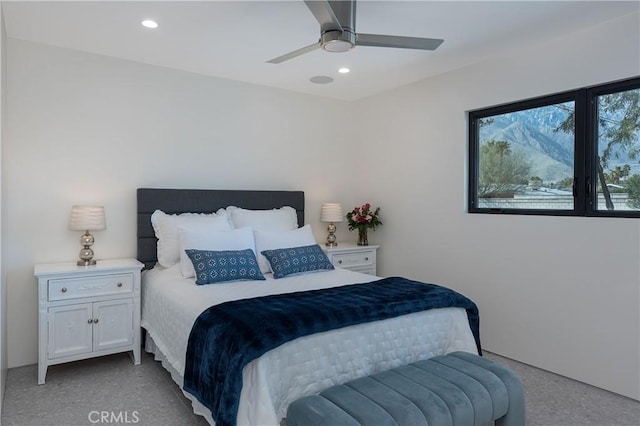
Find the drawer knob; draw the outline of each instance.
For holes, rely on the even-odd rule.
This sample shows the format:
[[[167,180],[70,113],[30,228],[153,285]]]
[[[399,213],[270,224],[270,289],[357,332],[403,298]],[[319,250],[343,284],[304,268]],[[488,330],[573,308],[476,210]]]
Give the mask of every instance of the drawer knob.
[[[370,259],[367,257],[365,257],[365,261],[368,261]]]
[[[95,319],[93,319],[94,324],[97,324],[99,321],[99,319],[97,318]]]
[[[117,287],[122,287],[123,286],[122,282],[118,282],[117,285]]]
[[[88,319],[88,324],[92,324],[93,323],[93,319]]]
[[[338,263],[341,264],[344,262],[341,260],[339,260]]]
[[[64,293],[68,292],[67,291],[67,289],[68,288],[65,287],[61,288],[61,292]]]

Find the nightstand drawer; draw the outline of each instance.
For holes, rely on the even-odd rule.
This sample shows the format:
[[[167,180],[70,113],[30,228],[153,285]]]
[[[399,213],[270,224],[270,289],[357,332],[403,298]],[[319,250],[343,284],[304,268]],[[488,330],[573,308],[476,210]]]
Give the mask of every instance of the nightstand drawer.
[[[366,267],[374,264],[375,258],[370,251],[363,253],[350,253],[334,254],[332,258],[334,266],[344,268]]]
[[[369,266],[358,266],[351,268],[350,269],[350,270],[370,275],[376,275],[376,270],[375,266],[371,265]]]
[[[133,274],[121,274],[117,275],[101,275],[75,278],[55,279],[48,280],[48,300],[52,301],[72,299],[87,297],[131,293],[133,290]]]

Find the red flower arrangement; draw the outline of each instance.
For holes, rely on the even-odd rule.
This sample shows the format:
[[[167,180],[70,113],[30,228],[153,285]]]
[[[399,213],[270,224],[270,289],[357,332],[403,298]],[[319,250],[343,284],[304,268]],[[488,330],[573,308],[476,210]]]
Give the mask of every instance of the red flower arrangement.
[[[349,230],[360,229],[366,229],[370,228],[374,231],[377,226],[383,225],[379,218],[380,206],[372,210],[370,203],[366,203],[360,207],[356,207],[350,212],[346,216],[348,223]]]

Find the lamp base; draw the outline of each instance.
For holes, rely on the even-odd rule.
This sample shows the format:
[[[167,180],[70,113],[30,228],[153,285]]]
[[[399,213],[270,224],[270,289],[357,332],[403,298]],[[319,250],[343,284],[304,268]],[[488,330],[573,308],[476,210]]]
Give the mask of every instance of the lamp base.
[[[79,253],[79,259],[81,259],[77,261],[77,266],[92,266],[96,264],[96,260],[93,259],[94,253],[91,247],[94,242],[94,237],[87,231],[81,237],[80,241],[83,246]]]
[[[328,226],[328,234],[327,241],[324,246],[331,247],[335,247],[338,245],[337,243],[335,234],[336,228],[335,224],[332,221]]]

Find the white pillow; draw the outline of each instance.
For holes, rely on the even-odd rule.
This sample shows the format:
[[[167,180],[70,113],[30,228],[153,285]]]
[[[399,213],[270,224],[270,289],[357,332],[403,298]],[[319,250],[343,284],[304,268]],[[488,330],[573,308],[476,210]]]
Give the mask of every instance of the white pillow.
[[[185,250],[191,249],[217,251],[230,250],[239,250],[252,249],[255,255],[256,251],[252,228],[248,227],[243,228],[218,231],[204,232],[197,228],[179,227],[180,257],[180,267],[183,278],[195,277],[195,272],[192,261],[186,254]]]
[[[286,206],[278,209],[266,210],[249,210],[230,206],[226,209],[235,228],[240,228],[250,226],[255,230],[276,232],[292,230],[298,228],[297,216],[296,211],[292,207]]]
[[[178,238],[178,226],[207,225],[208,229],[215,228],[218,230],[232,229],[227,214],[224,209],[220,209],[217,213],[206,214],[190,213],[185,213],[178,215],[173,214],[169,215],[160,210],[156,210],[151,217],[151,221],[157,240],[157,258],[160,265],[165,267],[169,267],[179,262],[180,258],[180,254]]]
[[[269,250],[305,246],[317,244],[313,235],[310,224],[294,230],[279,232],[274,232],[254,230],[254,235],[256,247],[256,251],[258,255],[258,262],[262,273],[267,273],[271,271],[270,265],[265,256],[261,254],[262,251]]]

